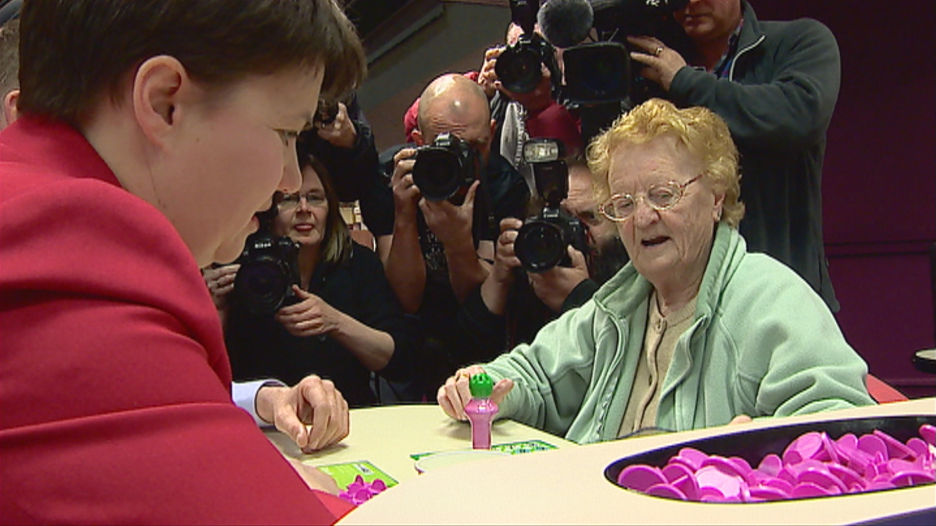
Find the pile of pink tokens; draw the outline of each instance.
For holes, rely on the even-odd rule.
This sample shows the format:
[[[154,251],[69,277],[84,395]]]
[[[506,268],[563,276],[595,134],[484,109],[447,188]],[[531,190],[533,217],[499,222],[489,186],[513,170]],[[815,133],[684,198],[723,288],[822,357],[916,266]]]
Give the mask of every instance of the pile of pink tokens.
[[[373,496],[387,489],[386,483],[381,479],[376,479],[372,482],[366,482],[361,475],[357,475],[354,481],[349,485],[347,489],[339,493],[339,497],[357,506],[368,500]]]
[[[816,497],[881,490],[936,482],[934,455],[936,448],[936,426],[925,424],[919,428],[919,437],[912,437],[904,443],[879,430],[860,436],[846,434],[833,441],[825,432],[807,432],[789,444],[781,456],[771,453],[762,459],[756,469],[741,457],[710,456],[696,449],[684,447],[662,468],[641,464],[629,465],[618,476],[618,485],[654,496],[700,502],[758,502]]]

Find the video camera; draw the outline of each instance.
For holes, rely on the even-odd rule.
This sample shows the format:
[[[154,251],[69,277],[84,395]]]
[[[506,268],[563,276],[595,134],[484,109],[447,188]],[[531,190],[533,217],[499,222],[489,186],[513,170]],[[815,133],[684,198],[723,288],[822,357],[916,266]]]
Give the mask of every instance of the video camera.
[[[291,285],[300,285],[300,277],[298,267],[299,244],[288,237],[273,236],[272,222],[277,213],[277,208],[275,203],[270,209],[257,215],[260,220],[260,226],[256,232],[248,236],[244,250],[237,261],[241,265],[235,277],[232,300],[256,316],[271,317],[282,307],[296,303],[298,299]]]
[[[626,36],[653,36],[679,51],[687,49],[689,39],[673,17],[673,13],[684,8],[689,0],[548,0],[537,13],[538,22],[547,41],[564,49],[563,57],[565,82],[564,93],[569,102],[585,105],[628,101],[635,105],[655,96],[664,96],[663,89],[639,76],[639,67],[631,65]],[[597,43],[578,44],[590,36],[592,29],[597,33]]]
[[[517,42],[508,46],[498,57],[495,64],[495,71],[504,88],[515,93],[530,93],[538,86],[542,79],[541,65],[546,66],[551,75],[552,92],[558,91],[561,75],[553,46],[533,30],[539,6],[537,0],[510,0],[512,22],[521,27],[523,31]]]
[[[451,199],[465,192],[478,177],[480,166],[479,155],[468,143],[449,133],[443,133],[438,135],[431,145],[420,146],[416,150],[415,164],[412,171],[413,182],[427,200],[437,202]]]
[[[564,153],[562,143],[555,139],[547,139],[539,138],[530,140],[524,144],[523,153],[525,161],[532,166],[534,179],[538,195],[544,200],[544,207],[541,213],[528,219],[519,230],[514,244],[515,252],[524,269],[533,273],[543,272],[558,266],[572,266],[566,247],[571,246],[584,253],[588,250],[585,231],[580,221],[560,208],[560,203],[568,196],[568,167],[563,159]]]

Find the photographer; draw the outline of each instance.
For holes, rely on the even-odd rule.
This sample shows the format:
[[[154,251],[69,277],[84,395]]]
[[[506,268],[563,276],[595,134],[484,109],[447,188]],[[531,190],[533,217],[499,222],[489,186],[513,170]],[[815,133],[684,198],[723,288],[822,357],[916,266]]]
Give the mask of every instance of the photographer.
[[[310,153],[325,166],[333,182],[339,201],[344,203],[358,201],[364,223],[376,238],[392,234],[393,214],[378,200],[380,196],[378,187],[384,183],[380,168],[372,129],[359,105],[356,95],[351,95],[348,101],[321,102],[314,123],[315,133],[303,133],[299,140],[305,143]]]
[[[419,315],[425,341],[417,361],[423,369],[420,374],[424,386],[416,390],[431,397],[455,363],[466,363],[471,350],[466,344],[468,336],[459,331],[455,320],[463,300],[484,281],[494,256],[493,242],[497,235],[497,224],[504,217],[524,216],[529,196],[528,188],[516,171],[491,148],[493,126],[486,96],[477,83],[461,75],[447,74],[432,81],[422,94],[419,109],[419,127],[414,133],[414,146],[385,153],[393,156],[392,166],[387,166],[391,179],[395,216],[393,235],[385,263],[387,275],[405,310]],[[436,193],[454,183],[453,192]]]
[[[415,323],[404,315],[385,277],[378,256],[372,251],[351,241],[349,230],[339,212],[337,198],[327,171],[319,161],[310,155],[302,142],[298,149],[303,181],[300,192],[292,194],[277,194],[269,232],[260,231],[248,239],[247,248],[238,265],[227,266],[212,292],[221,313],[226,312],[225,336],[234,377],[237,381],[273,377],[292,384],[311,372],[332,381],[352,408],[371,405],[379,402],[370,386],[371,371],[395,379],[405,379],[410,367],[408,356],[415,345]]]
[[[554,137],[563,141],[571,152],[582,151],[583,143],[578,119],[556,100],[558,86],[561,81],[561,62],[556,48],[548,44],[537,30],[531,30],[530,35],[536,34],[535,41],[530,37],[523,38],[524,44],[519,44],[525,33],[521,25],[512,21],[508,27],[504,46],[495,46],[486,50],[480,71],[467,72],[465,76],[477,81],[488,96],[492,118],[496,123],[491,147],[508,161],[526,180],[531,193],[536,192],[529,166],[525,165],[522,158],[523,144],[530,138]],[[404,128],[408,140],[412,140],[412,132],[416,127],[419,98],[411,106],[404,117]],[[531,73],[532,69],[523,64],[523,60],[539,62],[535,68],[539,73]],[[508,78],[503,81],[498,76],[497,69],[507,70]],[[498,68],[499,59],[506,51],[508,55]]]
[[[549,206],[537,217],[530,218],[525,222],[513,217],[501,221],[501,232],[496,245],[496,258],[491,272],[476,294],[469,298],[460,316],[460,322],[467,327],[466,332],[475,334],[481,354],[490,359],[521,343],[529,343],[543,326],[560,314],[580,306],[589,300],[597,289],[628,262],[627,254],[619,240],[614,225],[598,212],[592,187],[592,175],[583,159],[574,156],[568,160],[568,192],[561,202],[560,211],[566,216],[557,222],[569,238],[576,236],[576,230],[580,230],[582,238],[568,244],[539,242],[529,235],[517,242],[525,226],[542,222],[542,216],[549,214]],[[553,265],[560,250],[567,254],[567,260]],[[527,255],[518,258],[518,251]]]
[[[628,40],[640,50],[631,53],[631,58],[644,66],[640,74],[665,88],[668,99],[681,106],[704,106],[725,119],[741,154],[742,189],[748,211],[740,228],[752,251],[768,253],[795,269],[823,298],[834,313],[839,308],[829,276],[822,236],[821,174],[827,133],[840,87],[840,55],[834,35],[820,22],[808,19],[780,22],[760,22],[747,0],[694,0],[673,15],[696,45],[693,55],[684,56],[653,37],[633,37]]]

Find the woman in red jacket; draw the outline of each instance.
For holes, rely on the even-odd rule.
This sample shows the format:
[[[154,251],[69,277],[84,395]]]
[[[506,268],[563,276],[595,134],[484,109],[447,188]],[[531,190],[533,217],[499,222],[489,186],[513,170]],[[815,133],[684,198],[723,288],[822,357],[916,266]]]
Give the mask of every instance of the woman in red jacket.
[[[167,0],[159,2],[72,0],[24,2],[21,15],[19,119],[0,134],[0,269],[0,355],[2,420],[0,424],[0,517],[6,523],[331,523],[349,509],[330,495],[312,491],[256,427],[249,415],[231,403],[231,375],[220,324],[198,268],[237,257],[247,235],[257,228],[253,213],[268,208],[274,191],[296,192],[301,181],[294,151],[296,135],[310,123],[319,98],[350,89],[361,79],[365,61],[352,25],[330,0],[259,2],[244,0]],[[314,422],[314,446],[341,438],[348,413],[333,389],[318,385],[320,397],[305,407]],[[261,419],[276,422],[295,391],[263,388],[254,408]]]

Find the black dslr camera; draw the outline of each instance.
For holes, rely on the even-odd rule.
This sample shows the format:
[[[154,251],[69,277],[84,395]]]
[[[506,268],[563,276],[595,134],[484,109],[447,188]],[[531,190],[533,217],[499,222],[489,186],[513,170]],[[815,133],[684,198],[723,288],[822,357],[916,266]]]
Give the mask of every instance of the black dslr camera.
[[[555,139],[532,139],[524,145],[523,153],[525,161],[532,166],[537,192],[544,202],[544,207],[541,213],[528,219],[519,230],[514,246],[515,252],[523,267],[528,272],[539,273],[553,268],[558,265],[566,266],[572,265],[566,248],[570,245],[582,252],[588,251],[585,231],[580,221],[560,208],[560,202],[568,196],[568,168],[564,160],[562,143]]]
[[[420,146],[417,150],[412,175],[414,183],[427,200],[437,202],[447,200],[465,192],[477,177],[480,166],[478,154],[468,143],[449,133],[443,133],[438,135],[431,145]]]
[[[288,237],[277,237],[272,234],[272,222],[277,212],[276,203],[270,209],[257,215],[260,220],[260,228],[247,238],[244,250],[238,260],[240,267],[235,278],[231,299],[256,316],[271,317],[282,307],[296,303],[298,299],[291,285],[300,285],[300,277],[298,267],[299,244]]]
[[[320,123],[324,125],[330,124],[335,121],[338,115],[339,111],[338,101],[322,99],[320,99],[315,113],[313,119],[315,123]]]
[[[553,86],[557,88],[561,77],[553,46],[538,34],[534,33],[534,26],[539,6],[537,0],[510,0],[512,21],[523,29],[523,33],[515,43],[509,46],[496,58],[495,73],[505,89],[515,93],[530,93],[537,87],[542,79],[541,65],[545,65],[550,72]]]

